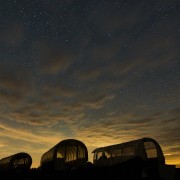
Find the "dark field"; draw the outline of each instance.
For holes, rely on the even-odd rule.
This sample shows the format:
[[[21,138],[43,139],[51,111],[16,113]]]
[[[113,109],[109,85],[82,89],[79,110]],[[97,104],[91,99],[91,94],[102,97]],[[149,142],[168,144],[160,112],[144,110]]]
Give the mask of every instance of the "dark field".
[[[148,169],[145,163],[144,165],[140,159],[133,159],[133,160],[125,163],[109,167],[100,167],[98,168],[90,164],[85,167],[80,168],[76,169],[72,169],[61,171],[55,171],[48,169],[44,170],[33,168],[27,171],[27,170],[22,171],[24,170],[13,172],[1,172],[0,174],[0,178],[1,180],[5,179],[22,180],[56,180],[54,179],[63,180],[99,180],[103,179],[114,180],[129,180],[127,179],[140,180],[142,179],[147,180],[179,180],[180,178],[180,168],[176,168],[174,174],[172,172],[172,176],[169,177],[167,176],[162,177],[160,174],[158,167],[154,164],[150,167],[148,164]]]

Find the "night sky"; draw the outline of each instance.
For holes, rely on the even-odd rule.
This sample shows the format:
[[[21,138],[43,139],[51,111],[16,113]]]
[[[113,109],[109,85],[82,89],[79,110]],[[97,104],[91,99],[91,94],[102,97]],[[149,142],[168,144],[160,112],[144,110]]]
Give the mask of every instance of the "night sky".
[[[32,167],[39,167],[41,155],[62,140],[72,138],[83,141],[89,149],[89,160],[92,161],[92,151],[97,147],[120,143],[144,137],[150,137],[156,139],[160,144],[165,155],[166,163],[180,165],[180,0],[174,0],[0,0],[0,134],[0,159],[19,152],[27,152],[32,156],[33,162]]]

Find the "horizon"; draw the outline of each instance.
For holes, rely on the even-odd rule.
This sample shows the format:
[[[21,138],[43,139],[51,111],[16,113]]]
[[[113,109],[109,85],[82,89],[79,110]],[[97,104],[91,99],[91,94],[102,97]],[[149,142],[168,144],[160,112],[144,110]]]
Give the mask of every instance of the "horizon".
[[[93,156],[92,151],[96,149],[97,148],[109,146],[114,145],[120,144],[128,142],[131,142],[129,141],[124,142],[114,144],[110,144],[105,146],[101,146],[94,148],[96,147],[92,148],[93,147],[89,148],[87,146],[88,154],[88,162],[94,163],[93,162]],[[37,160],[34,164],[33,159],[32,157],[32,162],[31,169],[34,168],[38,168],[40,167],[41,159],[42,155],[56,145],[60,142],[62,141],[62,140],[60,141],[56,144],[48,149],[48,150],[43,153],[39,159],[39,163],[38,165]],[[174,165],[177,167],[175,168],[180,168],[180,164],[176,163],[176,161],[168,161],[166,157],[171,155],[169,154],[165,154],[163,153],[165,158],[165,164],[170,165]],[[6,157],[0,158],[0,160],[4,158],[8,157],[7,155]],[[16,154],[15,152],[14,154],[8,155],[10,156]],[[163,151],[163,150],[160,144],[159,144],[162,150]],[[132,139],[131,141],[132,141],[137,139]],[[146,137],[141,137],[144,138],[148,138]],[[90,153],[89,150],[89,149],[91,149]],[[20,151],[23,152],[27,153],[24,151]],[[69,138],[67,139],[71,139],[73,138]],[[28,153],[30,156],[32,155]],[[20,152],[16,152],[19,153],[20,153]],[[139,139],[141,139],[140,137]],[[63,140],[65,140],[64,138]]]

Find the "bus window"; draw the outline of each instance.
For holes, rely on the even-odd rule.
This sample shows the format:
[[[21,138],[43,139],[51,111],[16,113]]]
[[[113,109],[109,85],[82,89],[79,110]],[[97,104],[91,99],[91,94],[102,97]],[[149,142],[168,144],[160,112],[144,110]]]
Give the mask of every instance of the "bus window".
[[[147,156],[147,158],[157,158],[157,152],[155,144],[152,142],[144,142],[144,145]]]
[[[111,155],[109,152],[105,151],[105,155],[108,159],[109,157],[110,159]]]
[[[111,153],[111,157],[123,156],[122,155],[122,149],[114,149],[116,150],[112,150]]]
[[[123,148],[123,156],[128,156],[135,155],[135,147],[133,146],[129,147],[127,147]]]
[[[65,151],[64,147],[61,147],[57,149],[57,158],[65,158]]]
[[[102,152],[98,152],[96,158],[97,161],[102,155]]]

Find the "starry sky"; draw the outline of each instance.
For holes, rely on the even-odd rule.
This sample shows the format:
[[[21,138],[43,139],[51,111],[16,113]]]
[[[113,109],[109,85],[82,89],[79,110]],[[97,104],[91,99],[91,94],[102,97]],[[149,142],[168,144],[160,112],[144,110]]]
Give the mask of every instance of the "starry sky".
[[[180,166],[180,54],[180,0],[174,0],[63,0],[0,0],[0,7],[0,139],[0,159],[19,152],[27,152],[32,156],[33,162],[32,167],[38,167],[43,153],[62,140],[72,138],[80,140],[86,144],[89,152],[89,160],[92,161],[92,151],[97,147],[120,143],[144,137],[150,137],[156,139],[160,144],[165,155],[166,163]]]

